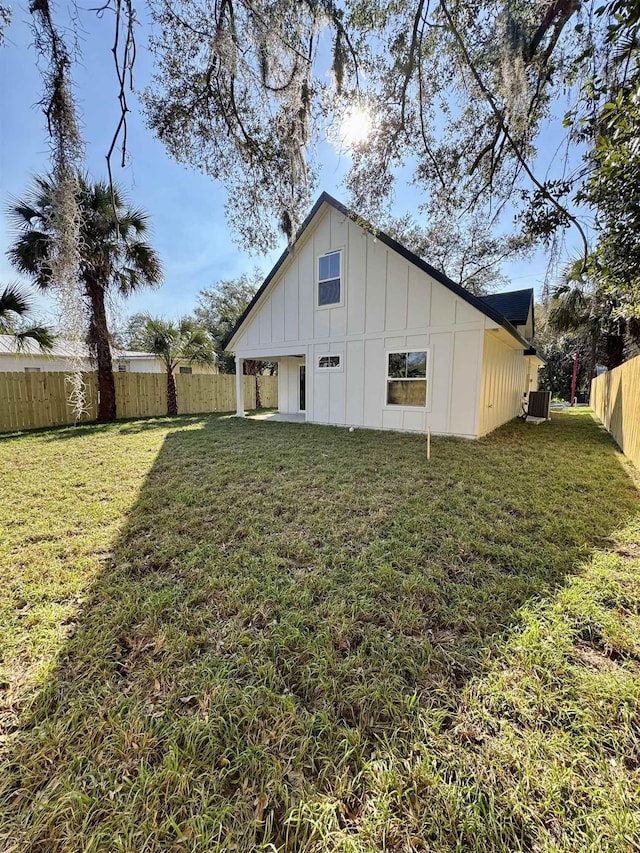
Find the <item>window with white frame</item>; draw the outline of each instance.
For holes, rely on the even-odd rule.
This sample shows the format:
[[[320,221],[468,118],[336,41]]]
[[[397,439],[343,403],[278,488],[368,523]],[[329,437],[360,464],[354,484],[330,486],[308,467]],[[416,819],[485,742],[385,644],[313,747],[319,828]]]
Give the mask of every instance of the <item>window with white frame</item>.
[[[410,350],[411,351],[388,352],[387,357],[386,404],[411,407],[426,407],[427,395],[427,352],[423,350]]]
[[[119,362],[118,365],[118,372],[127,372],[127,364],[124,362]]]
[[[318,358],[318,369],[323,370],[341,370],[341,355],[320,355]]]
[[[193,371],[191,366],[180,366],[179,371],[180,375],[181,374],[191,375]]]
[[[342,262],[342,255],[341,251],[336,251],[318,257],[318,307],[340,304],[342,300],[342,277],[341,272]]]
[[[41,368],[39,367],[25,367],[25,373],[37,373],[41,372]]]

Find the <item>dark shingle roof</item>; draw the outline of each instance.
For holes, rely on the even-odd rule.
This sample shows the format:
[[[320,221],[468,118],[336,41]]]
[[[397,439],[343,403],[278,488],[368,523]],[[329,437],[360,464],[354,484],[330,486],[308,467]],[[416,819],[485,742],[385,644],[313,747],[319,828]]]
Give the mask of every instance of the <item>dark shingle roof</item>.
[[[529,343],[515,328],[515,323],[499,310],[486,300],[492,297],[478,297],[472,294],[383,232],[375,230],[376,238],[461,298],[504,328],[520,342],[528,347]],[[257,303],[264,292],[288,257],[293,253],[293,247],[289,246],[284,251],[229,334],[222,343],[223,350],[227,347]],[[360,222],[360,217],[326,192],[323,192],[298,230],[295,237],[294,246],[313,219],[323,203],[327,203],[353,221]],[[533,290],[529,291],[519,291],[516,293],[530,293],[532,298]],[[495,296],[510,296],[513,294],[496,294]]]
[[[526,324],[533,299],[534,290],[532,288],[515,291],[498,293],[480,297],[483,301],[501,314],[512,324],[516,326]]]

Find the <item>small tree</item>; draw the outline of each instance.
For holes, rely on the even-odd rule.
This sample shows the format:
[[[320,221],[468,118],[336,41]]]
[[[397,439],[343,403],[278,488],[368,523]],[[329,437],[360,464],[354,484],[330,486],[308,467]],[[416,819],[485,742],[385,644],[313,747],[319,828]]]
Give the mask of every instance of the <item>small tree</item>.
[[[53,333],[49,328],[35,323],[30,324],[28,318],[32,310],[32,303],[24,291],[16,283],[6,286],[0,294],[0,334],[12,334],[19,350],[24,348],[28,341],[32,341],[44,352],[50,351],[54,341]]]
[[[207,329],[214,342],[221,371],[225,373],[235,373],[235,360],[232,354],[224,351],[222,345],[249,304],[260,286],[263,277],[257,268],[251,275],[243,274],[236,279],[220,280],[212,288],[200,290],[197,306],[194,313],[197,321]]]
[[[619,306],[614,297],[608,294],[580,270],[580,264],[576,263],[565,271],[564,279],[553,292],[553,298],[550,304],[548,317],[551,328],[559,333],[574,332],[587,336],[590,342],[589,376],[593,378],[597,361],[600,357],[609,370],[622,363],[624,356],[624,344],[627,333],[627,324],[624,319],[615,317]]]
[[[178,415],[177,394],[174,371],[180,362],[211,364],[216,363],[216,356],[212,339],[206,330],[187,318],[182,318],[175,323],[159,318],[146,317],[146,332],[141,341],[146,349],[163,360],[167,376],[167,415]]]
[[[235,360],[232,354],[223,350],[223,343],[251,301],[260,286],[263,276],[257,268],[251,275],[242,274],[239,278],[219,281],[213,288],[200,291],[198,305],[195,311],[196,320],[204,325],[213,339],[221,372],[226,373],[235,373]],[[256,408],[262,408],[259,378],[266,368],[271,368],[271,373],[275,372],[275,364],[253,359],[244,359],[244,373],[254,377],[256,397]]]

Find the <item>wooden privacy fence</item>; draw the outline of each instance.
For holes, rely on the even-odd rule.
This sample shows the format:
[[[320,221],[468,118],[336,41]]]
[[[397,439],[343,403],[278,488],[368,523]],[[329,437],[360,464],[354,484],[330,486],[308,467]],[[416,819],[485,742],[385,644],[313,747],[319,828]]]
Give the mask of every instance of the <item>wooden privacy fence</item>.
[[[625,454],[640,468],[640,355],[617,367],[593,379],[591,385],[590,405]]]
[[[67,401],[69,389],[63,372],[45,372],[35,373],[14,372],[0,374],[0,432],[69,424],[76,420]],[[187,414],[236,411],[235,376],[218,374],[179,374],[175,376],[179,414]],[[118,419],[167,415],[166,377],[165,373],[114,373]],[[258,376],[262,406],[266,408],[277,407],[277,376]],[[84,374],[87,391],[88,412],[80,419],[84,422],[95,420],[97,413],[97,378],[95,372]],[[251,409],[256,407],[256,376],[243,376],[245,408]]]

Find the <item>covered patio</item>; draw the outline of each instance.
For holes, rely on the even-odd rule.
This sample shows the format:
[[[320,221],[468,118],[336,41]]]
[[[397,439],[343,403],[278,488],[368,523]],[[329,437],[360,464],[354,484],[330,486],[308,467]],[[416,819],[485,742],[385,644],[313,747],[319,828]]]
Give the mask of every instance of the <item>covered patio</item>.
[[[305,422],[307,407],[307,386],[306,357],[297,353],[287,354],[269,354],[261,353],[247,357],[236,357],[236,416],[245,418],[247,408],[245,400],[243,378],[245,360],[277,362],[278,368],[278,411],[261,413],[249,416],[255,419],[295,422]]]

